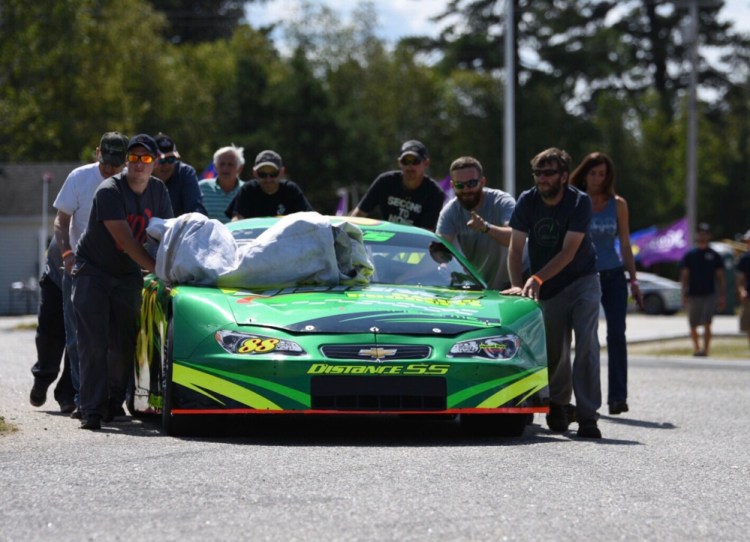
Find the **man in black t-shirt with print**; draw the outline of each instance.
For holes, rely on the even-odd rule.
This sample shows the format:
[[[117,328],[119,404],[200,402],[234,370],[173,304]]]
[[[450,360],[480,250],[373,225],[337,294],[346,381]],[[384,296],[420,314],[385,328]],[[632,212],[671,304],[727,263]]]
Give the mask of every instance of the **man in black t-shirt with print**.
[[[434,231],[445,199],[444,193],[436,181],[424,174],[430,163],[426,147],[420,141],[412,140],[404,142],[397,158],[400,170],[383,173],[376,178],[365,195],[350,215],[366,217],[378,206],[381,217],[386,221],[413,225]]]
[[[147,238],[146,229],[152,217],[173,218],[173,212],[168,191],[164,183],[152,175],[159,152],[155,141],[150,135],[140,134],[129,140],[126,155],[127,170],[104,180],[96,190],[87,226],[77,246],[76,261],[71,273],[73,280],[73,302],[77,326],[77,340],[80,370],[80,391],[81,429],[99,430],[102,422],[124,414],[122,406],[132,374],[143,284],[143,270],[155,271],[155,260],[144,247]]]

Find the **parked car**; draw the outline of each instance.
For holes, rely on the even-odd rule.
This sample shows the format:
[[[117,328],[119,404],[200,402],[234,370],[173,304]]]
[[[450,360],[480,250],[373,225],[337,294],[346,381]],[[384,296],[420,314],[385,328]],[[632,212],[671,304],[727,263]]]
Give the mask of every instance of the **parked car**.
[[[280,414],[335,415],[405,414],[456,417],[469,429],[504,436],[521,436],[531,413],[547,413],[549,396],[544,326],[540,306],[532,299],[502,295],[486,286],[460,253],[429,231],[410,226],[353,217],[327,217],[333,227],[345,221],[361,229],[364,248],[375,270],[366,284],[304,285],[289,287],[217,287],[167,283],[150,274],[145,281],[136,367],[135,393],[128,406],[134,414],[161,414],[163,430],[169,435],[189,434],[200,420],[216,416],[251,416]],[[226,225],[239,245],[252,242],[283,218],[254,218]],[[279,260],[278,268],[290,267]]]
[[[675,313],[682,308],[681,289],[681,284],[673,280],[650,273],[644,272],[638,272],[638,279],[643,298],[644,306],[642,312],[653,315],[657,315],[661,314],[670,315]],[[634,300],[630,299],[634,307],[635,305]]]

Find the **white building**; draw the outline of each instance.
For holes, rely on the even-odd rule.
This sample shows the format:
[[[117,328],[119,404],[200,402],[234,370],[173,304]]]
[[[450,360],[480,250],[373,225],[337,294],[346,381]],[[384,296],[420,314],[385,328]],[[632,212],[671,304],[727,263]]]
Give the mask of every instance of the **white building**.
[[[0,165],[0,186],[2,190],[0,201],[0,253],[4,261],[0,268],[0,315],[19,314],[36,314],[38,302],[38,281],[44,260],[44,251],[53,231],[55,212],[52,204],[68,174],[80,163],[49,163],[45,164],[5,163]]]

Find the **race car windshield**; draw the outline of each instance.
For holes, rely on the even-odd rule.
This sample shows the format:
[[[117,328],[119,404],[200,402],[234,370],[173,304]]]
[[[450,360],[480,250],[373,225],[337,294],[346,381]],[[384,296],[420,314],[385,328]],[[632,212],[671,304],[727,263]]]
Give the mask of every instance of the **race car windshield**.
[[[370,282],[374,284],[388,284],[437,287],[467,290],[480,290],[484,289],[480,279],[476,278],[459,260],[450,249],[436,237],[382,229],[365,229],[363,231],[364,243],[375,270]],[[266,228],[249,228],[232,231],[233,235],[239,244],[251,242],[263,232]]]
[[[412,285],[477,290],[483,289],[481,283],[464,267],[447,246],[440,242],[421,235],[413,235],[399,232],[386,240],[375,240],[365,232],[364,240],[375,268],[372,283],[387,284]]]

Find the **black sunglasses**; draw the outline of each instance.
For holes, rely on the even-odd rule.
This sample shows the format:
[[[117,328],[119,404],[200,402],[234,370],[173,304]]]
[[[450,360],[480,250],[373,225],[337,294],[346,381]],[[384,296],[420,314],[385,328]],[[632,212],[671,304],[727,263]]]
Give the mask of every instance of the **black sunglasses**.
[[[178,159],[174,156],[170,156],[165,158],[160,158],[158,161],[159,164],[174,164],[176,161]]]
[[[556,169],[534,169],[533,168],[532,173],[534,177],[540,177],[544,176],[547,177],[552,176],[560,172]]]
[[[422,160],[419,158],[411,156],[410,156],[400,159],[400,161],[401,165],[405,166],[418,165],[422,163]]]
[[[466,181],[461,182],[457,181],[452,181],[454,188],[461,190],[465,188],[473,188],[477,186],[480,182],[480,178],[471,179]]]
[[[279,176],[279,171],[271,172],[262,172],[258,171],[257,174],[258,177],[264,179],[271,178],[275,178]]]

